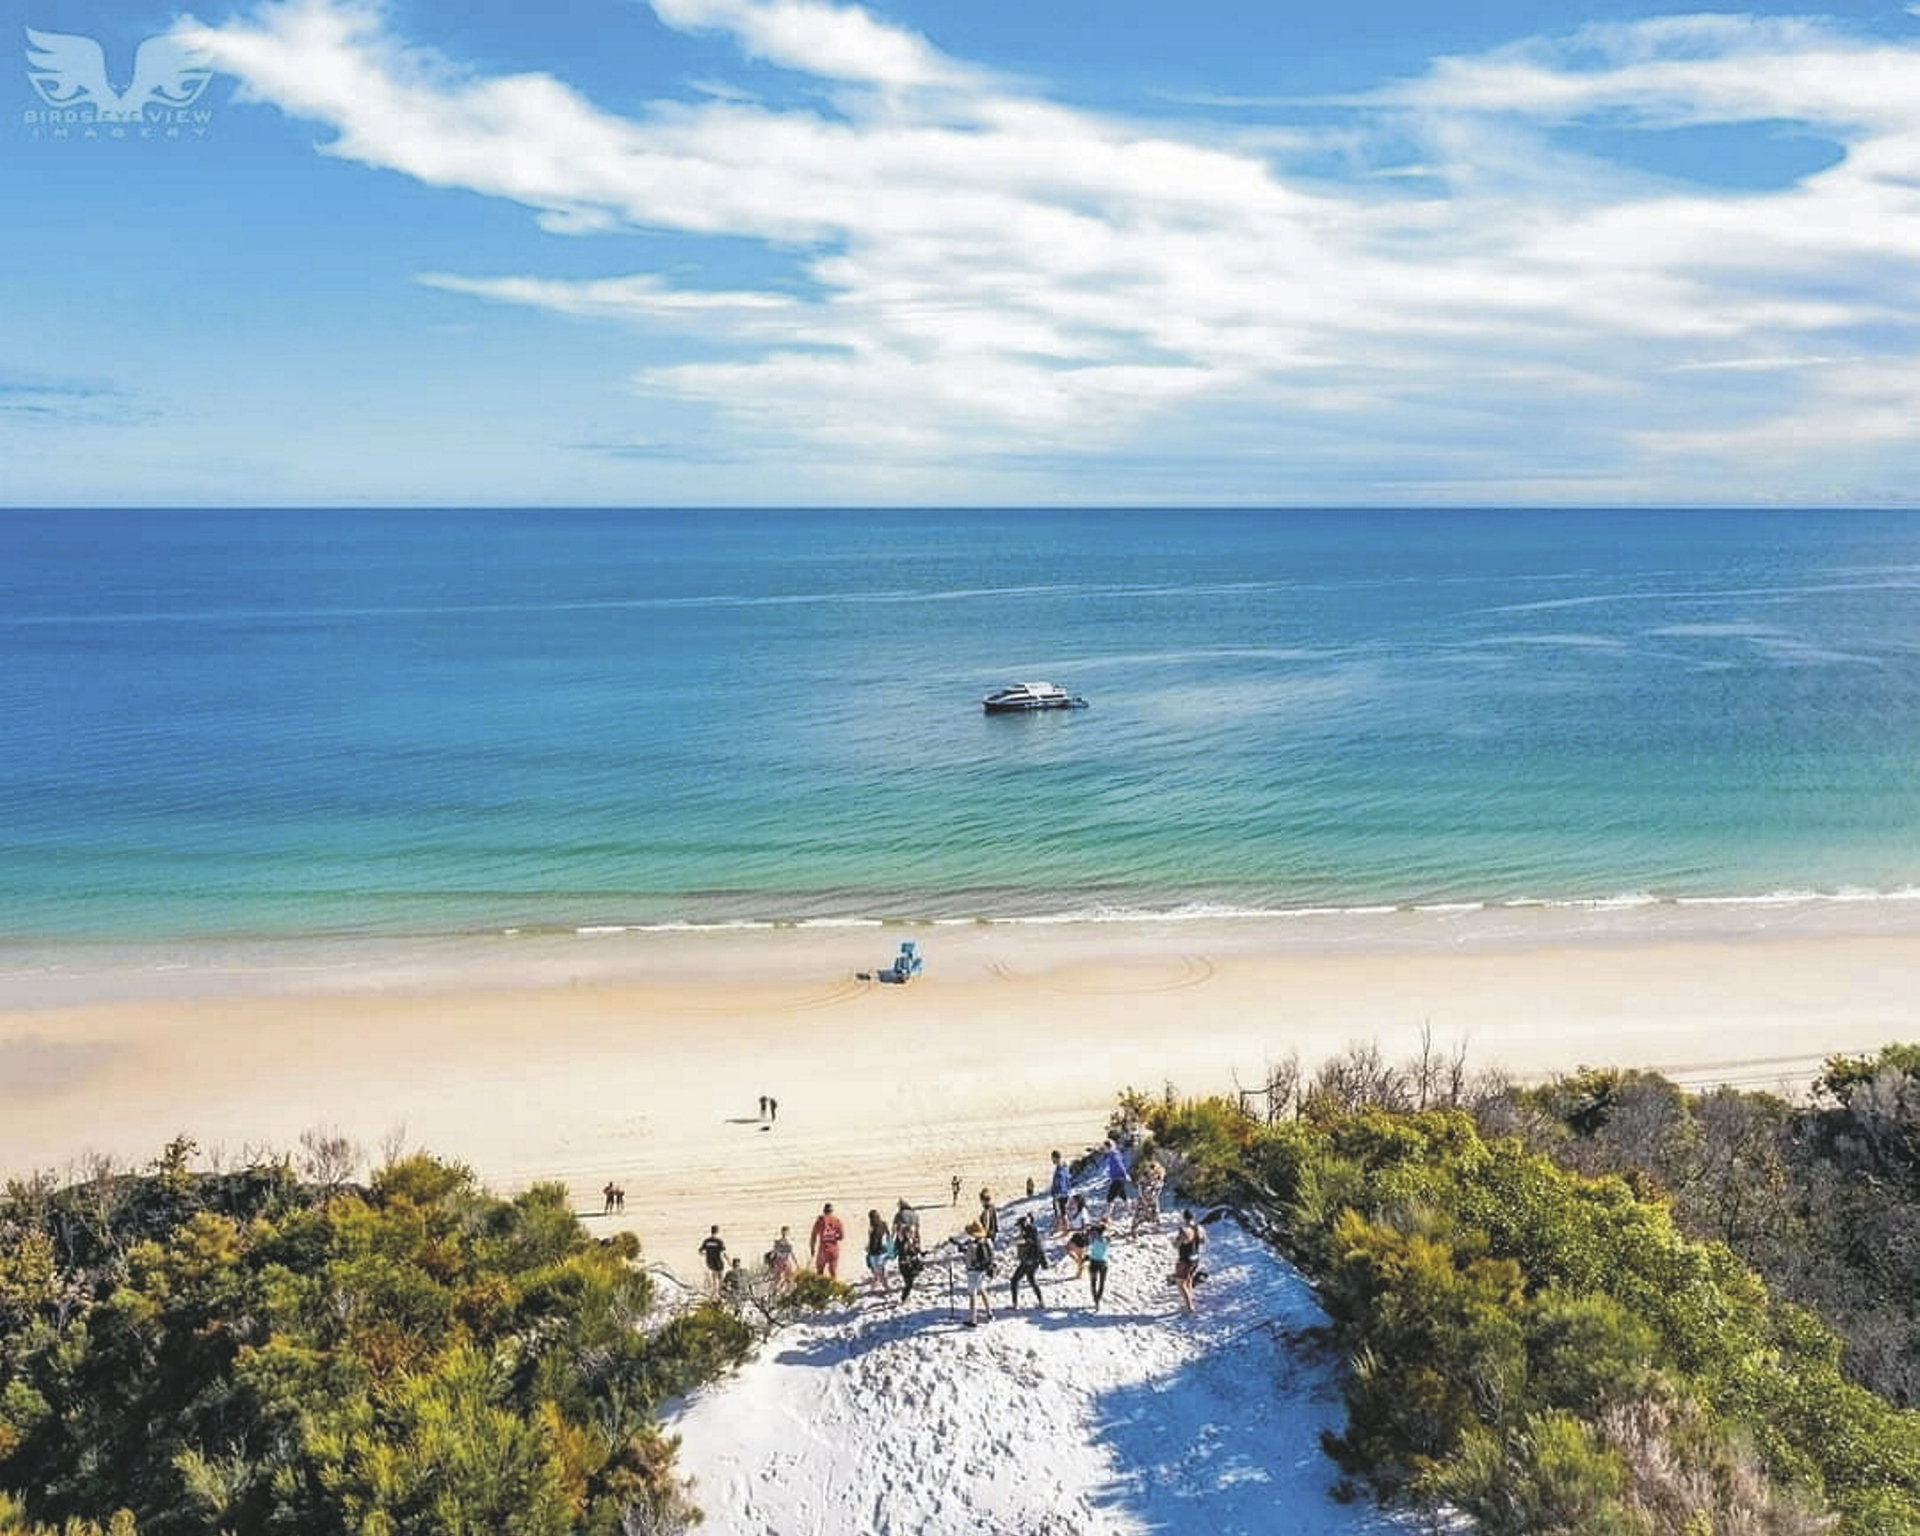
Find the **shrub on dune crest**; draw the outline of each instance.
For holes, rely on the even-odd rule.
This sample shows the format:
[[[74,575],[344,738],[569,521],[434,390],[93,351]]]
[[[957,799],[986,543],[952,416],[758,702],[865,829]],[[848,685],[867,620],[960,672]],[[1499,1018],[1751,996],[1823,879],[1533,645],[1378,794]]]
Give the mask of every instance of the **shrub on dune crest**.
[[[187,1165],[192,1143],[176,1140],[146,1173],[101,1176],[66,1190],[17,1185],[0,1205],[0,1490],[0,1534],[27,1536],[166,1536],[248,1530],[612,1536],[627,1530],[683,1531],[698,1515],[673,1474],[673,1445],[654,1425],[658,1403],[743,1359],[752,1334],[733,1314],[710,1307],[649,1330],[654,1291],[630,1234],[598,1243],[574,1219],[560,1185],[538,1185],[508,1200],[486,1194],[465,1167],[415,1155],[389,1163],[362,1188],[345,1182],[346,1154],[329,1139],[309,1151],[324,1180],[302,1185],[282,1161],[240,1174],[195,1174]]]
[[[1631,1162],[1623,1147],[1678,1160],[1697,1207],[1732,1199],[1742,1233],[1784,1168],[1767,1127],[1784,1124],[1780,1101],[1696,1102],[1647,1074],[1587,1071],[1543,1094],[1491,1085],[1487,1123],[1524,1128],[1527,1137],[1486,1138],[1466,1111],[1402,1108],[1404,1081],[1364,1053],[1305,1095],[1298,1119],[1264,1120],[1226,1098],[1150,1105],[1147,1128],[1184,1164],[1190,1194],[1243,1200],[1316,1282],[1350,1360],[1346,1427],[1327,1446],[1343,1468],[1391,1502],[1465,1515],[1491,1536],[1892,1536],[1920,1531],[1920,1419],[1842,1377],[1840,1340],[1813,1314],[1782,1302],[1725,1244],[1688,1235],[1655,1170]],[[1860,1100],[1846,1115],[1879,1118],[1837,1151],[1900,1167],[1903,1104],[1905,1057],[1831,1066],[1832,1088]],[[1545,1155],[1557,1149],[1606,1173],[1594,1178]]]

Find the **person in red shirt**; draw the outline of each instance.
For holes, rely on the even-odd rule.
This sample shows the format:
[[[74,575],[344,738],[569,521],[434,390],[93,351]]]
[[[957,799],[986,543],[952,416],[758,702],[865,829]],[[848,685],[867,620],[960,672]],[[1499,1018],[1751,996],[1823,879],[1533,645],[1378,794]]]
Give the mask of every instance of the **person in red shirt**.
[[[810,1238],[810,1251],[815,1268],[820,1272],[836,1279],[840,1244],[844,1236],[844,1228],[829,1202],[824,1205],[822,1212],[813,1225]]]

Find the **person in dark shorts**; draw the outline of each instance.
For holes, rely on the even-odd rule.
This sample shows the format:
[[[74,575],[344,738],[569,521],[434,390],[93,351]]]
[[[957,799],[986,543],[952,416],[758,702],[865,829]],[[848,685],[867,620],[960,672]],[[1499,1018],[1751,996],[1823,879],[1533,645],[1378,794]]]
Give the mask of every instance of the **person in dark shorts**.
[[[1093,1308],[1099,1311],[1107,1284],[1109,1265],[1109,1239],[1104,1223],[1095,1223],[1086,1232],[1087,1241],[1085,1265],[1089,1276]]]
[[[718,1225],[710,1227],[710,1234],[699,1246],[699,1251],[704,1259],[707,1271],[707,1287],[710,1294],[719,1294],[726,1267],[727,1252],[725,1243],[721,1238]]]
[[[1113,1140],[1109,1139],[1104,1144],[1102,1155],[1102,1170],[1107,1180],[1106,1199],[1110,1217],[1114,1203],[1126,1201],[1128,1186],[1128,1171],[1123,1154]]]
[[[1020,1288],[1023,1278],[1032,1290],[1036,1307],[1043,1304],[1037,1281],[1037,1271],[1047,1263],[1044,1247],[1032,1215],[1023,1213],[1017,1220],[1015,1242],[1015,1264],[1010,1283],[1011,1306],[1018,1308]]]
[[[1183,1310],[1190,1314],[1195,1311],[1194,1288],[1200,1272],[1200,1252],[1205,1243],[1205,1233],[1189,1209],[1182,1212],[1181,1224],[1175,1236],[1176,1266],[1173,1279],[1182,1296]]]

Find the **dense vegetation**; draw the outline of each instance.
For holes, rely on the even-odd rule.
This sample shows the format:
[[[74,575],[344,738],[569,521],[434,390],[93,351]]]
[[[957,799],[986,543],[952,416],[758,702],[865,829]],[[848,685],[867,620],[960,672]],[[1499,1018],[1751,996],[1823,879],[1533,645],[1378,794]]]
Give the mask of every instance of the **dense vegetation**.
[[[673,1473],[673,1444],[656,1429],[656,1405],[744,1357],[753,1335],[733,1313],[707,1306],[660,1321],[630,1234],[602,1243],[585,1234],[558,1185],[539,1185],[508,1201],[482,1192],[466,1169],[419,1155],[391,1160],[363,1189],[345,1184],[332,1148],[301,1179],[287,1158],[224,1173],[191,1172],[183,1139],[141,1174],[108,1171],[65,1189],[45,1180],[10,1185],[0,1203],[0,1533],[67,1531],[72,1536],[169,1536],[283,1532],[311,1536],[489,1533],[512,1536],[680,1531],[698,1517]]]
[[[1483,1129],[1513,1135],[1569,1167],[1592,1174],[1617,1173],[1667,1194],[1679,1224],[1690,1233],[1723,1241],[1781,1294],[1816,1311],[1842,1337],[1847,1374],[1902,1407],[1920,1408],[1920,1046],[1895,1045],[1867,1058],[1835,1057],[1816,1081],[1813,1103],[1795,1106],[1775,1095],[1721,1089],[1692,1097],[1651,1073],[1587,1070],[1535,1089],[1512,1089],[1481,1101],[1476,1112]]]
[[[1920,1413],[1901,1410],[1913,1386],[1914,1220],[1920,1197],[1920,1051],[1898,1046],[1873,1059],[1831,1061],[1812,1107],[1726,1091],[1694,1098],[1646,1074],[1582,1073],[1539,1089],[1468,1080],[1457,1061],[1390,1068],[1371,1051],[1352,1051],[1305,1084],[1290,1067],[1241,1099],[1126,1104],[1182,1166],[1179,1175],[1196,1199],[1233,1199],[1256,1215],[1320,1286],[1348,1371],[1346,1430],[1327,1447],[1347,1473],[1393,1504],[1465,1515],[1488,1536],[1799,1536],[1912,1536],[1920,1531]],[[1816,1305],[1873,1348],[1850,1348]],[[1752,1266],[1766,1257],[1778,1292]]]

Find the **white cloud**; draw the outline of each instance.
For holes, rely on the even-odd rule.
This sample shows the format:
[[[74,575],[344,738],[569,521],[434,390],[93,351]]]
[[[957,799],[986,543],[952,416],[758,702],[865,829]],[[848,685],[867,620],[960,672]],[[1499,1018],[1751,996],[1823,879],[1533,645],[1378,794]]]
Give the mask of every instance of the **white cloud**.
[[[793,310],[792,298],[768,292],[677,289],[650,275],[565,282],[529,278],[475,279],[449,274],[422,274],[418,280],[427,286],[499,301],[533,306],[586,317],[641,319],[701,319],[724,311],[749,316]]]
[[[898,88],[969,84],[979,76],[948,61],[915,35],[878,23],[865,10],[796,0],[653,0],[653,9],[668,25],[682,29],[718,29],[733,33],[748,52],[769,62],[824,78]]]
[[[640,227],[751,238],[787,259],[787,281],[762,290],[695,290],[650,272],[593,279],[431,274],[432,287],[584,317],[677,328],[712,344],[711,358],[644,370],[640,390],[704,404],[754,441],[833,459],[851,446],[897,467],[1174,442],[1246,461],[1250,494],[1284,492],[1291,469],[1391,477],[1415,459],[1435,484],[1458,472],[1508,486],[1613,483],[1623,496],[1686,472],[1724,490],[1758,444],[1792,442],[1800,455],[1912,446],[1915,399],[1890,383],[1909,369],[1920,257],[1920,48],[1857,37],[1822,22],[1704,15],[1611,25],[1453,60],[1350,104],[1356,119],[1328,132],[1352,170],[1344,184],[1293,166],[1305,130],[1255,142],[1201,121],[1133,121],[1059,104],[947,57],[923,38],[856,8],[797,0],[653,0],[669,26],[728,31],[746,52],[831,92],[835,107],[754,101],[703,80],[698,98],[617,116],[547,74],[483,78],[401,42],[377,8],[348,0],[278,0],[229,25],[189,29],[254,98],[333,130],[330,154],[527,205],[557,234]],[[1569,122],[1658,127],[1779,121],[1806,123],[1846,146],[1844,159],[1781,190],[1686,187],[1557,147],[1551,130]]]

